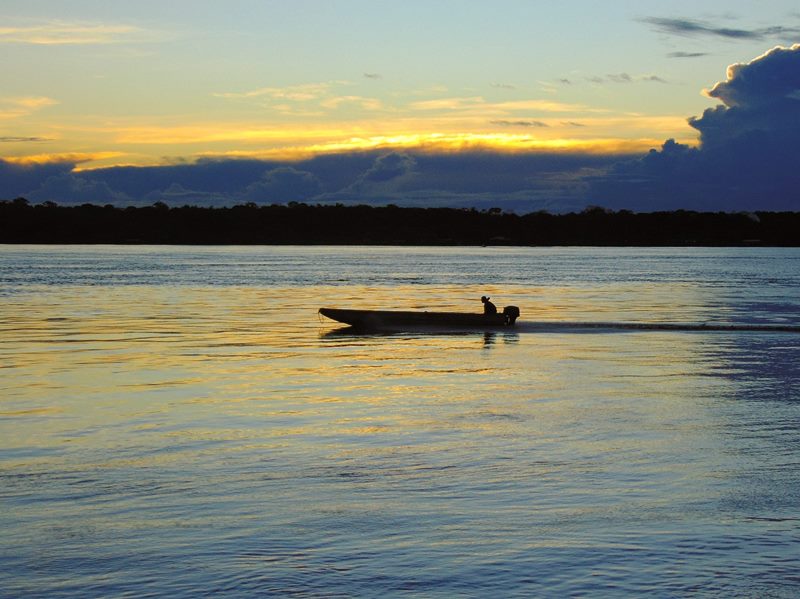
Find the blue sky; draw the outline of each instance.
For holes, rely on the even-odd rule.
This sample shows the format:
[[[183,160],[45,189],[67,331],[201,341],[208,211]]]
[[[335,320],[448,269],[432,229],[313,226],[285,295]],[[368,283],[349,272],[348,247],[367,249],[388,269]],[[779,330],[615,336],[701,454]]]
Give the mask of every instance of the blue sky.
[[[0,198],[18,194],[40,200],[139,203],[155,199],[201,203],[296,200],[506,206],[510,209],[572,209],[591,202],[646,209],[665,205],[666,190],[636,188],[639,198],[620,199],[631,190],[619,182],[656,177],[652,172],[633,175],[631,163],[672,138],[687,157],[703,153],[702,131],[687,121],[725,102],[702,92],[725,80],[728,65],[751,63],[777,46],[789,48],[800,40],[800,11],[793,2],[670,2],[406,1],[190,1],[154,2],[6,0],[0,8],[0,82]],[[253,163],[247,179],[209,187],[205,168],[235,161]],[[454,183],[459,157],[474,170],[481,155],[487,178],[498,182],[494,193],[470,171],[474,190]],[[353,178],[337,188],[315,167],[346,159]],[[134,176],[151,177],[182,173],[165,187],[122,186]],[[730,207],[784,206],[788,200],[746,203],[740,193]],[[375,186],[375,173],[389,165],[394,169]],[[790,107],[781,116],[792,121],[797,115]],[[796,62],[782,66],[791,79]],[[753,130],[756,117],[739,126]],[[791,97],[792,83],[779,93]],[[197,180],[184,174],[194,166]]]

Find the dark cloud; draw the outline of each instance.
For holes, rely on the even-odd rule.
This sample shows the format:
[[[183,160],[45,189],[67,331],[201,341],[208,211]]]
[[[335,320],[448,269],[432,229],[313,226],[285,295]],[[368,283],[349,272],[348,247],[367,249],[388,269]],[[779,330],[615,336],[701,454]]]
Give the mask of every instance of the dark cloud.
[[[227,204],[242,200],[247,186],[260,180],[267,171],[284,165],[256,160],[219,160],[205,159],[192,163],[182,163],[162,166],[142,167],[114,167],[74,173],[74,177],[80,176],[88,180],[104,183],[121,196],[129,198],[130,203],[140,203],[148,201],[163,201],[167,203],[189,203],[190,197],[184,194],[190,192],[198,202],[206,204],[217,202],[221,204]],[[53,197],[53,201],[69,201],[66,199],[58,200]],[[175,192],[182,189],[184,195]]]
[[[729,66],[726,81],[720,82],[707,92],[709,96],[721,100],[726,106],[760,110],[782,106],[789,106],[794,109],[798,108],[796,94],[800,88],[800,43],[790,48],[777,47],[746,64],[739,63]]]
[[[381,204],[392,203],[407,204],[407,193],[415,188],[413,181],[416,175],[416,158],[410,154],[402,152],[376,153],[372,152],[359,152],[313,159],[302,164],[302,168],[319,183],[318,194],[308,197],[306,201],[320,203],[340,202],[345,203]],[[339,174],[346,173],[347,177],[330,178],[332,166]]]
[[[363,73],[363,77],[365,78],[372,79],[382,79],[382,75],[378,73]]]
[[[291,201],[305,201],[320,194],[323,190],[321,182],[313,173],[288,166],[272,169],[265,173],[262,179],[247,186],[245,190],[245,196],[252,201],[267,203],[285,203]]]
[[[561,181],[574,178],[575,174],[587,169],[601,169],[609,166],[619,159],[608,156],[596,156],[580,154],[542,154],[481,152],[442,154],[421,154],[415,156],[415,175],[412,182],[414,189],[429,190],[439,189],[467,197],[472,194],[492,194],[499,199],[508,194],[524,194],[532,192],[554,191],[557,186],[550,184],[557,178]]]
[[[52,177],[69,174],[74,168],[76,164],[63,162],[23,165],[4,161],[0,158],[0,194],[6,198],[13,198],[22,196],[30,198],[31,192],[41,186],[43,182]]]
[[[158,200],[167,201],[188,198],[188,192],[199,202],[208,203],[215,201],[226,203],[243,198],[247,186],[260,180],[266,171],[284,165],[254,160],[206,160],[190,163],[150,167],[115,167],[84,171],[75,171],[77,163],[71,162],[19,165],[0,160],[0,197],[23,196],[35,201],[51,200],[61,203],[106,202],[121,204],[134,204]]]
[[[697,58],[709,55],[703,52],[689,52],[678,51],[672,52],[667,54],[667,57],[672,58]]]
[[[667,83],[666,80],[656,75],[651,75],[633,76],[627,73],[623,72],[622,73],[608,74],[604,77],[597,76],[585,77],[586,81],[596,84],[603,84],[607,83],[620,84],[629,84],[641,81],[646,82],[652,82]]]
[[[492,82],[491,87],[496,88],[510,90],[515,90],[516,86],[510,84],[498,83],[493,83]]]
[[[358,176],[352,184],[333,194],[351,198],[357,198],[367,203],[383,197],[394,196],[414,188],[410,184],[416,173],[416,159],[409,154],[400,152],[392,152],[377,156],[369,168]]]
[[[42,142],[51,141],[51,139],[40,137],[31,137],[9,136],[2,136],[0,139],[0,143],[9,143],[32,142]]]
[[[216,193],[192,189],[188,189],[177,183],[173,183],[163,190],[155,190],[144,196],[143,201],[133,203],[152,204],[156,202],[161,202],[174,206],[189,205],[196,206],[221,205],[226,204],[226,197]]]
[[[689,124],[700,132],[700,146],[694,149],[669,140],[658,150],[641,159],[618,164],[608,175],[595,180],[592,192],[595,202],[614,207],[660,208],[693,207],[718,210],[743,209],[800,210],[800,118],[800,44],[788,48],[778,47],[750,62],[729,66],[726,80],[716,84],[706,93],[723,103],[704,111],[702,116],[689,119]]]
[[[359,180],[363,182],[378,183],[383,183],[403,177],[413,173],[416,162],[413,157],[404,153],[397,153],[393,152],[376,158],[371,168],[366,171]]]
[[[620,73],[618,74],[608,74],[607,77],[608,80],[614,83],[631,83],[633,80],[629,74],[625,73]]]
[[[103,204],[128,203],[131,199],[123,193],[113,190],[108,183],[95,179],[83,177],[80,173],[65,172],[48,178],[36,189],[28,195],[29,199],[36,201],[57,201],[67,203],[87,203]]]
[[[500,126],[521,127],[539,127],[541,128],[548,127],[550,126],[541,121],[521,120],[494,120],[489,122],[491,124]]]
[[[646,17],[639,20],[652,26],[657,30],[663,33],[686,36],[698,35],[719,37],[736,40],[740,39],[747,40],[761,40],[769,37],[783,35],[793,35],[798,33],[798,28],[779,26],[772,26],[754,29],[740,29],[725,27],[698,20],[681,18]]]
[[[340,190],[324,194],[314,200],[328,202],[385,204],[487,208],[497,206],[520,212],[547,210],[558,212],[580,209],[585,206],[586,178],[610,167],[619,157],[578,154],[515,154],[476,151],[447,153],[393,153],[376,157],[372,166],[352,185]]]
[[[751,140],[759,139],[759,150],[780,151],[796,157],[800,147],[800,59],[800,43],[790,48],[777,47],[746,64],[739,63],[729,66],[726,80],[718,83],[706,92],[708,96],[720,100],[723,104],[705,110],[702,116],[689,119],[689,124],[700,132],[700,139],[705,149],[722,151],[728,145],[744,138]]]

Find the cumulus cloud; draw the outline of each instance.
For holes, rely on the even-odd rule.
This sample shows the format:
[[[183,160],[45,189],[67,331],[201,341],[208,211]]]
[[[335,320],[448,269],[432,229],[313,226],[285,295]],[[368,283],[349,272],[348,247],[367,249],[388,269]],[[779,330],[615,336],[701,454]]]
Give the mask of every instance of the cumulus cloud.
[[[690,118],[689,124],[700,132],[703,147],[707,149],[719,148],[736,140],[758,138],[761,150],[780,150],[794,153],[800,142],[800,100],[796,97],[800,86],[800,43],[789,48],[777,47],[747,63],[737,63],[728,67],[726,80],[718,83],[705,92],[709,97],[719,99],[723,104],[706,110],[701,117]]]
[[[800,43],[789,48],[777,47],[748,63],[736,63],[727,68],[727,79],[714,85],[707,93],[708,97],[717,98],[729,107],[763,108],[777,104],[791,104],[794,108],[796,100],[789,95],[800,90]]]
[[[669,141],[642,159],[617,165],[607,177],[598,179],[593,190],[596,202],[614,206],[632,207],[650,204],[650,208],[674,208],[688,205],[718,210],[743,209],[800,210],[800,168],[800,101],[796,93],[800,88],[800,43],[789,48],[777,47],[749,62],[731,65],[727,71],[727,77],[705,93],[723,103],[704,111],[701,117],[689,118],[689,124],[700,132],[700,147],[694,149]]]
[[[377,156],[369,168],[358,176],[354,182],[336,194],[341,196],[359,200],[369,203],[377,199],[393,197],[413,188],[407,184],[414,178],[416,171],[416,159],[409,154],[400,152],[392,152]]]

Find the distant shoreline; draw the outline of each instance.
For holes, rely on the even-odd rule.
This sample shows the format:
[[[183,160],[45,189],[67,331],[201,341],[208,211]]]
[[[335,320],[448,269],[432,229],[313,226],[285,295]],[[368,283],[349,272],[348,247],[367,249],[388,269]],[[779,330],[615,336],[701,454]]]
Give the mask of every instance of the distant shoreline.
[[[27,244],[305,245],[482,246],[635,246],[800,247],[800,212],[758,212],[741,213],[678,211],[639,213],[590,208],[579,213],[555,214],[540,212],[518,215],[495,208],[488,210],[441,208],[415,208],[330,205],[308,205],[300,203],[264,205],[247,204],[231,207],[169,207],[162,203],[144,207],[121,207],[92,205],[64,206],[49,202],[33,205],[23,198],[0,202],[0,244]]]

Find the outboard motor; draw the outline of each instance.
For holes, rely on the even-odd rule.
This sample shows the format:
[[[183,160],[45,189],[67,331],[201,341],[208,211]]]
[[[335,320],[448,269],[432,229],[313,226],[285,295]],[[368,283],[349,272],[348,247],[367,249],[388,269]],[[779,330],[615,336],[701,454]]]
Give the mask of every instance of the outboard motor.
[[[505,324],[509,326],[513,325],[518,317],[520,316],[520,309],[516,306],[506,306],[503,310],[503,314],[505,318]]]

